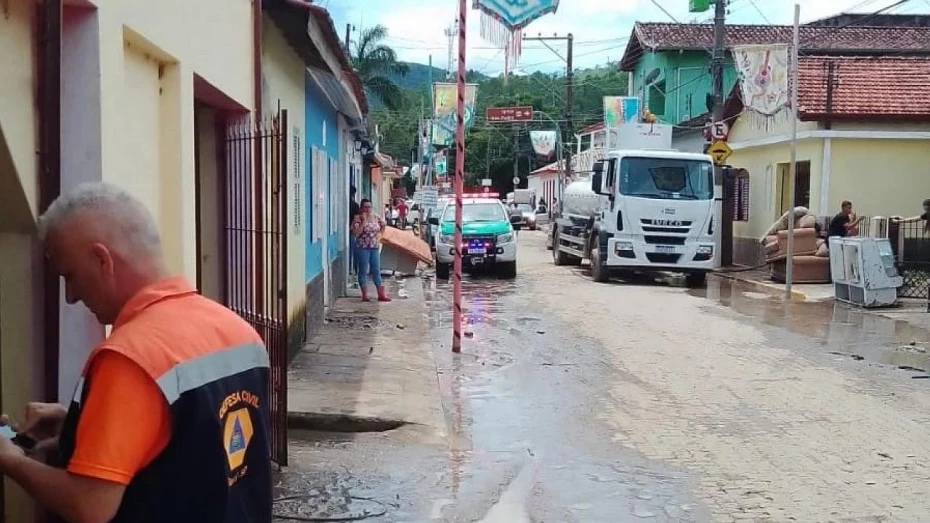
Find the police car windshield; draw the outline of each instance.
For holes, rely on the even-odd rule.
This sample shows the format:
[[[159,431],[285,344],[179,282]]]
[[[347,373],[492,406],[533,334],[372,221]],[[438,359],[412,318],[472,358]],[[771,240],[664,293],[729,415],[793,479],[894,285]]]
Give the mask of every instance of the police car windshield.
[[[656,199],[708,200],[713,198],[713,168],[708,161],[659,158],[644,158],[628,157],[620,160],[619,191],[622,195]]]
[[[463,204],[463,222],[487,222],[506,221],[507,217],[505,215],[501,204],[494,202],[467,202]],[[455,222],[455,205],[451,204],[446,206],[443,216],[443,222]]]

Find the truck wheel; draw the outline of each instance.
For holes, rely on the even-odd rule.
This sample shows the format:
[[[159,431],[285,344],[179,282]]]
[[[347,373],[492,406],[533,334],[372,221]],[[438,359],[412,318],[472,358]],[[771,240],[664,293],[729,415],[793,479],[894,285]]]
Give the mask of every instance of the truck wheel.
[[[560,241],[559,237],[559,233],[558,229],[555,229],[552,235],[552,243],[553,261],[556,266],[561,266],[568,265],[570,261],[567,254],[559,250],[559,245]]]
[[[438,279],[448,280],[450,276],[450,264],[437,263],[436,268],[436,275]]]
[[[592,277],[595,282],[602,283],[609,281],[609,272],[603,265],[600,255],[600,246],[595,246],[591,252],[591,263]]]
[[[707,274],[704,272],[697,273],[690,273],[686,275],[686,282],[687,286],[693,288],[697,288],[702,287],[706,285],[706,280]]]
[[[503,278],[508,279],[512,279],[516,278],[517,274],[517,262],[516,261],[512,262],[506,262],[499,264],[499,275]]]

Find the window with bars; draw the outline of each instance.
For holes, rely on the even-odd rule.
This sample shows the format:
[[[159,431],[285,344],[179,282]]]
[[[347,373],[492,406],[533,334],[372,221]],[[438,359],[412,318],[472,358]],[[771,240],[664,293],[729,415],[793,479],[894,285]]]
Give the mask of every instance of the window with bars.
[[[736,172],[733,181],[731,200],[734,206],[733,211],[734,221],[749,221],[750,211],[750,179],[748,171],[741,169]]]
[[[302,227],[302,223],[303,215],[302,210],[303,194],[301,190],[302,184],[302,177],[301,154],[302,150],[300,130],[298,127],[293,127],[293,184],[292,188],[293,196],[293,230],[294,234],[300,234]]]

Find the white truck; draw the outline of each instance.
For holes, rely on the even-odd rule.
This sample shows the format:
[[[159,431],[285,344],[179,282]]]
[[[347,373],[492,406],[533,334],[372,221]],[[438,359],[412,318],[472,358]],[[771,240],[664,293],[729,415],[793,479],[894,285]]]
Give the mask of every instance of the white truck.
[[[708,272],[714,268],[720,252],[714,234],[715,194],[713,161],[709,155],[666,150],[628,149],[607,151],[604,159],[595,163],[590,177],[573,182],[564,190],[560,215],[552,227],[553,258],[556,265],[580,264],[584,260],[590,260],[593,279],[602,283],[616,274],[642,272],[683,272],[690,286],[703,286]]]

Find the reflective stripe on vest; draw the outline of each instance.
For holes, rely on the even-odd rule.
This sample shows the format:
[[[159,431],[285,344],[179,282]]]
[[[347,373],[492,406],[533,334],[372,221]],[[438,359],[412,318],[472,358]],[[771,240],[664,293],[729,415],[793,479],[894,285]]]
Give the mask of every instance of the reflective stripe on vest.
[[[170,406],[184,393],[214,381],[256,368],[270,368],[270,362],[265,345],[253,342],[209,353],[177,364],[157,378],[156,382]],[[71,402],[81,405],[84,393],[85,376],[80,376]]]
[[[185,392],[199,388],[211,382],[249,370],[257,368],[268,368],[270,364],[267,349],[260,343],[248,343],[231,348],[211,353],[179,363],[159,377],[156,381],[169,404],[173,404]]]

